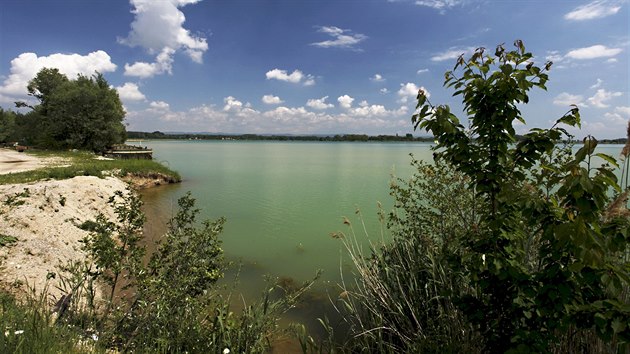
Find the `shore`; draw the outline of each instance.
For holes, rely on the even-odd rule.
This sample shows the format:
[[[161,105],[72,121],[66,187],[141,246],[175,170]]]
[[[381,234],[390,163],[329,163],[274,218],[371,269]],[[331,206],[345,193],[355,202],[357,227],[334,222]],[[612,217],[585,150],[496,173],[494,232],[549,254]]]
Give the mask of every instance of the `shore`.
[[[65,266],[72,262],[83,261],[87,258],[80,241],[89,233],[78,226],[86,221],[95,220],[98,214],[102,213],[110,220],[115,220],[116,216],[108,200],[118,191],[128,191],[130,184],[134,188],[145,188],[170,182],[162,179],[165,176],[126,177],[122,178],[112,177],[77,176],[69,179],[57,180],[48,180],[25,183],[0,185],[0,287],[18,295],[32,287],[40,292],[46,285],[52,301],[60,298],[64,292],[61,280],[60,267]],[[53,158],[44,159],[6,149],[0,149],[0,174],[21,172],[59,164],[59,159]]]

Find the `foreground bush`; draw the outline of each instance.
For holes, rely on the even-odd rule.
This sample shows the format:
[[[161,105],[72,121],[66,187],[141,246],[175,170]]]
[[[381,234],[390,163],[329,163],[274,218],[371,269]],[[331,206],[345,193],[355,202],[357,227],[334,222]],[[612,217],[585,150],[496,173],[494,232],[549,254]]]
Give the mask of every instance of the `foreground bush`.
[[[545,89],[550,62],[542,69],[534,65],[522,42],[516,40],[513,52],[499,45],[492,56],[480,47],[469,60],[459,57],[454,71],[445,73],[445,86],[455,88],[455,96],[461,96],[469,124],[468,130],[446,105],[432,105],[423,91],[419,91],[417,110],[412,119],[415,128],[426,129],[436,137],[435,169],[452,169],[453,181],[428,173],[426,168],[419,166],[422,182],[415,178],[404,188],[394,186],[393,193],[403,217],[395,213],[389,219],[394,238],[392,243],[374,251],[373,256],[364,256],[350,244],[350,252],[358,269],[358,288],[348,290],[348,320],[354,327],[353,347],[392,351],[439,351],[441,347],[456,351],[513,352],[588,351],[612,352],[625,349],[630,338],[630,305],[628,295],[630,281],[628,183],[620,186],[613,170],[619,166],[613,157],[594,152],[598,141],[588,136],[576,153],[561,147],[562,140],[571,138],[563,126],[580,126],[579,109],[574,106],[549,129],[533,129],[519,141],[513,126],[516,120],[525,123],[518,106],[529,102],[528,91],[535,87]],[[630,148],[624,148],[626,162]],[[596,157],[605,163],[594,164]]]

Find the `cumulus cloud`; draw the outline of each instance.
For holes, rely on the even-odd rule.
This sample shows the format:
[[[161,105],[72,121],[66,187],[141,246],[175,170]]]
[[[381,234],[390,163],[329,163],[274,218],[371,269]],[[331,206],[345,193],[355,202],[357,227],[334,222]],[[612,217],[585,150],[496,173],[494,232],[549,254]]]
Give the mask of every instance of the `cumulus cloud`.
[[[380,92],[381,94],[385,94],[389,93],[389,90],[387,88],[382,88],[381,90],[380,88]]]
[[[416,5],[428,7],[438,10],[440,13],[444,13],[446,10],[458,5],[462,4],[464,2],[461,0],[416,0],[415,3]]]
[[[380,105],[371,105],[366,102],[361,106],[347,110],[337,114],[331,114],[324,111],[312,111],[305,107],[293,107],[279,106],[267,111],[256,111],[235,97],[229,96],[224,99],[224,105],[220,107],[212,105],[203,105],[184,111],[171,111],[166,103],[152,102],[148,109],[129,112],[127,118],[131,130],[194,131],[237,133],[287,133],[298,134],[321,133],[353,133],[388,134],[409,131],[407,107],[389,110]]]
[[[284,102],[284,101],[279,98],[278,96],[268,95],[264,95],[261,100],[262,100],[263,103],[271,105],[276,104],[280,104]]]
[[[315,84],[315,79],[313,75],[307,74],[303,74],[302,71],[296,69],[290,75],[286,70],[276,69],[271,70],[266,73],[266,79],[270,80],[273,79],[293,83],[301,83],[305,86],[311,86]]]
[[[466,55],[471,54],[475,51],[476,47],[454,47],[440,53],[438,53],[431,57],[431,60],[437,62],[456,59],[463,54]]]
[[[424,91],[427,98],[431,96],[427,89],[423,87],[419,87],[413,83],[400,84],[401,87],[398,92],[399,98],[400,96],[399,103],[407,103],[410,98],[414,100],[417,96],[420,90]]]
[[[309,107],[320,110],[323,110],[334,107],[334,105],[326,102],[329,96],[324,96],[324,97],[317,99],[309,99],[306,104]]]
[[[622,92],[610,92],[600,88],[592,97],[588,98],[588,102],[594,106],[600,108],[606,108],[610,106],[606,103],[615,97],[622,96]]]
[[[311,45],[324,48],[331,48],[331,47],[347,49],[358,50],[355,46],[368,38],[368,37],[362,34],[356,33],[352,33],[352,31],[346,29],[342,29],[334,26],[322,26],[318,28],[318,32],[324,33],[332,37],[334,39],[320,42],[311,43]]]
[[[173,60],[173,54],[179,50],[184,51],[195,63],[201,63],[203,54],[209,48],[206,39],[200,36],[192,35],[189,30],[184,28],[185,16],[178,8],[201,1],[199,0],[129,0],[133,8],[134,19],[131,25],[131,30],[126,38],[119,38],[120,43],[133,47],[139,46],[145,49],[151,54],[157,54],[156,63],[139,62],[125,65],[125,75],[136,76],[144,78],[165,73],[170,73]]]
[[[592,59],[606,57],[613,57],[622,52],[622,48],[609,48],[603,45],[595,45],[588,47],[575,49],[570,51],[565,56],[572,59],[583,60]]]
[[[596,19],[605,17],[613,15],[619,12],[621,8],[619,1],[597,0],[587,4],[579,6],[570,12],[564,15],[564,19],[575,21],[580,21]]]
[[[377,73],[378,74],[375,74],[372,78],[371,76],[370,80],[376,82],[382,82],[386,80],[381,76],[383,75],[381,75]]]
[[[150,108],[155,110],[158,111],[166,111],[170,110],[170,105],[167,103],[163,101],[152,101],[149,106],[150,106]]]
[[[23,97],[27,95],[27,91],[26,87],[31,79],[43,68],[58,68],[59,72],[74,80],[79,73],[88,76],[94,74],[96,70],[101,73],[112,72],[116,70],[117,66],[111,61],[111,57],[105,51],[99,50],[86,55],[74,54],[52,54],[48,56],[39,56],[34,53],[22,53],[11,61],[10,73],[0,88],[0,94],[15,97]]]
[[[622,114],[629,118],[630,118],[630,106],[619,106],[615,108],[615,111],[620,114]]]
[[[165,73],[172,74],[172,67],[174,50],[170,48],[165,48],[157,55],[155,63],[137,62],[131,65],[125,63],[125,70],[124,75],[142,78],[148,78]]]
[[[566,92],[562,92],[562,93],[555,97],[553,101],[553,104],[561,106],[577,105],[583,107],[587,106],[583,103],[583,96],[570,94]]]
[[[146,99],[145,95],[140,91],[138,85],[134,83],[127,82],[121,86],[115,87],[118,92],[119,96],[122,101],[142,101]]]
[[[417,75],[422,74],[430,71],[429,70],[429,69],[424,68],[426,69],[421,69],[417,70],[416,74],[419,74]]]
[[[338,101],[341,107],[345,109],[350,109],[354,100],[354,98],[353,98],[348,95],[344,95],[339,97],[338,97],[337,101]]]
[[[603,80],[602,80],[598,78],[597,77],[597,82],[591,86],[590,85],[590,89],[595,89],[601,87],[601,86],[603,82]]]
[[[194,62],[201,62],[202,55],[208,48],[206,39],[200,36],[191,35],[190,31],[184,28],[185,16],[178,8],[201,1],[199,0],[163,0],[159,1],[149,0],[129,0],[134,7],[133,13],[135,17],[131,25],[131,30],[126,38],[119,39],[119,42],[133,47],[138,46],[145,48],[151,52],[156,53],[167,47],[177,50],[182,48]]]

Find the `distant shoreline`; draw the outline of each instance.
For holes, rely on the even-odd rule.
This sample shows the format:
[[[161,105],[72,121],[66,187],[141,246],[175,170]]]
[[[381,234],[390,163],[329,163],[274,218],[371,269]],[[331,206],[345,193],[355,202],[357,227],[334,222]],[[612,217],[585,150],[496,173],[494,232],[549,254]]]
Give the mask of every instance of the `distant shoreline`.
[[[298,142],[302,141],[311,142],[410,142],[433,143],[436,138],[427,136],[415,137],[411,134],[401,135],[380,135],[372,136],[364,134],[315,135],[290,135],[228,134],[188,133],[165,133],[157,131],[153,132],[146,132],[128,131],[127,136],[128,142],[140,142],[150,140],[185,140],[240,141],[294,141]],[[606,139],[598,140],[598,144],[626,144],[626,138],[618,138],[616,139]],[[581,140],[576,140],[575,144],[581,144]],[[523,136],[518,136],[519,140]]]

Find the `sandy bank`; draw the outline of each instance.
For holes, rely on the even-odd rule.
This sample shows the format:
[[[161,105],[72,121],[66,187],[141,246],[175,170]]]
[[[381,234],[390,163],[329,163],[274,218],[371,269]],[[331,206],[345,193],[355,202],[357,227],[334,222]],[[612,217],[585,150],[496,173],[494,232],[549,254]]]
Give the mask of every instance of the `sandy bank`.
[[[42,289],[46,282],[47,273],[59,273],[58,266],[67,264],[69,261],[86,259],[80,240],[88,234],[77,226],[87,220],[94,220],[99,212],[114,220],[115,216],[113,209],[108,203],[109,198],[117,191],[126,189],[127,185],[119,179],[111,177],[102,179],[95,177],[81,176],[66,180],[53,180],[24,184],[0,185],[0,234],[16,237],[17,241],[8,246],[0,247],[0,286],[13,290],[24,289],[25,283],[34,284],[37,289]],[[60,283],[58,274],[55,279],[50,279],[49,290],[51,295],[59,299],[61,292],[57,287]]]
[[[13,150],[2,148],[0,151],[0,174],[4,174],[13,173],[31,170],[43,167],[45,166],[43,160],[33,156],[18,152]]]

